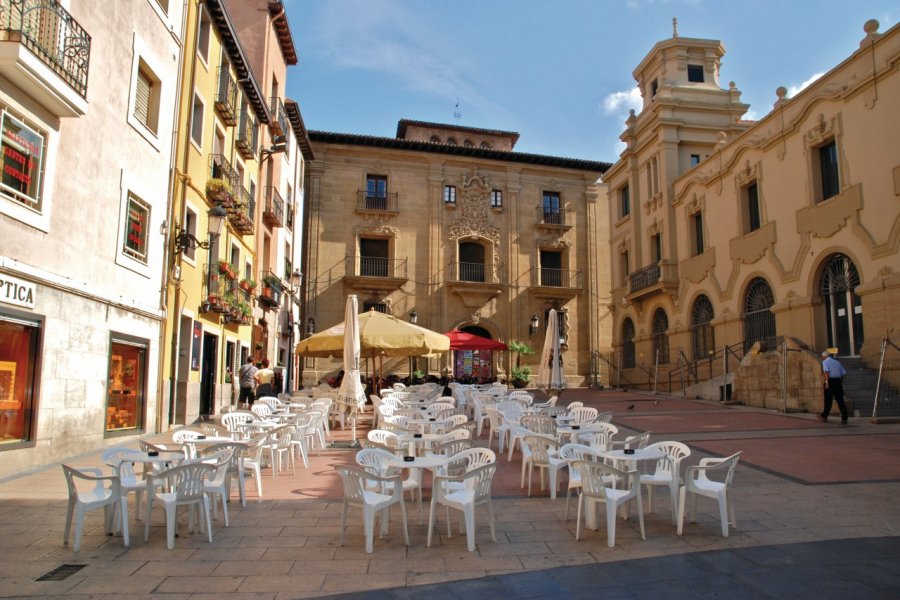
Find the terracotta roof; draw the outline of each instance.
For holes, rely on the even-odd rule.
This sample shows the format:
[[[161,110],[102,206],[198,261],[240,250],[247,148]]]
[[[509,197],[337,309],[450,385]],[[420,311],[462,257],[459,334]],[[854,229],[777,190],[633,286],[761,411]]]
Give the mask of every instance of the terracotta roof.
[[[238,82],[260,122],[266,124],[270,123],[271,117],[267,103],[252,72],[249,62],[240,42],[238,35],[228,14],[223,0],[205,0],[206,7],[217,30],[230,60],[234,67],[238,77]]]
[[[269,12],[273,19],[273,26],[277,35],[282,54],[287,65],[296,65],[298,62],[298,57],[285,11],[285,8],[282,1],[278,0],[270,0],[268,6]]]
[[[314,160],[314,156],[311,145],[309,135],[302,117],[298,103],[288,98],[285,102],[285,108],[293,130],[303,155],[306,160]]]
[[[311,130],[308,135],[311,141],[316,142],[353,145],[417,151],[520,163],[576,169],[601,174],[611,167],[611,163],[534,154],[441,144],[384,137],[319,131]]]
[[[417,126],[427,128],[432,128],[456,131],[466,131],[479,134],[494,135],[498,136],[511,137],[513,145],[518,141],[520,133],[516,132],[469,127],[447,124],[437,123],[405,119],[401,119],[398,123],[397,134],[397,138],[404,138],[406,134],[406,130],[408,126]]]

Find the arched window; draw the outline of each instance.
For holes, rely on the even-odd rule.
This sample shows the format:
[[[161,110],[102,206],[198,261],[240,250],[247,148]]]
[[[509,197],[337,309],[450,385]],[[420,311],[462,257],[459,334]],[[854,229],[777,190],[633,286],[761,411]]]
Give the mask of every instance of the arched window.
[[[436,135],[432,135],[430,138],[430,142],[435,143],[441,143],[441,139]]]
[[[474,143],[471,140],[467,139],[463,142],[464,147],[470,148],[474,147]]]
[[[485,282],[485,248],[481,244],[474,242],[463,242],[459,244],[459,270],[458,279],[462,281]]]
[[[458,145],[458,143],[455,138],[451,137],[449,137],[446,142],[449,145],[454,145],[454,146]]]
[[[710,323],[714,316],[713,306],[707,296],[701,295],[694,303],[691,315],[691,323],[693,354],[693,358],[698,359],[707,357],[715,351],[715,347],[713,327]]]
[[[662,308],[658,308],[655,312],[653,318],[653,349],[654,353],[653,358],[655,362],[657,359],[659,364],[667,364],[669,361],[669,353],[667,333],[668,325],[668,319],[666,313]]]
[[[843,254],[837,254],[831,257],[822,274],[821,285],[821,293],[824,301],[828,347],[837,348],[840,355],[858,355],[863,341],[863,318],[861,300],[855,292],[860,283],[859,274],[852,260]]]
[[[748,285],[744,300],[744,351],[747,352],[754,343],[759,341],[769,346],[773,346],[776,333],[774,314],[770,311],[774,303],[774,296],[768,283],[762,278],[755,278]]]
[[[480,148],[485,149],[492,149],[492,145],[488,142],[486,141],[482,141],[480,145]]]
[[[635,346],[634,342],[635,332],[635,328],[633,322],[630,318],[626,318],[623,322],[622,327],[622,340],[623,368],[633,368],[636,366],[635,357]]]

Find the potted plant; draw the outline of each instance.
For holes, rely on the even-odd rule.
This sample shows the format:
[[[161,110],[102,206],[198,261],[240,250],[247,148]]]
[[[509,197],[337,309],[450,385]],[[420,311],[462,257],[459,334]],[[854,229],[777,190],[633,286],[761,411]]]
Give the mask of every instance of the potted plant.
[[[516,362],[511,374],[511,381],[514,387],[519,388],[523,388],[528,384],[532,371],[531,366],[521,366],[521,357],[534,353],[533,349],[525,343],[517,340],[511,340],[508,344],[509,350],[516,353]]]
[[[277,291],[281,291],[281,281],[278,277],[273,274],[269,273],[263,277],[263,283],[265,286]]]
[[[218,178],[209,178],[206,183],[206,191],[207,199],[226,205],[226,209],[233,202],[233,189],[231,185],[227,180]]]
[[[219,273],[223,275],[229,279],[234,279],[235,276],[231,265],[228,261],[224,260],[219,260],[218,267]]]
[[[240,281],[240,287],[251,294],[254,291],[258,284],[252,279],[245,278]]]

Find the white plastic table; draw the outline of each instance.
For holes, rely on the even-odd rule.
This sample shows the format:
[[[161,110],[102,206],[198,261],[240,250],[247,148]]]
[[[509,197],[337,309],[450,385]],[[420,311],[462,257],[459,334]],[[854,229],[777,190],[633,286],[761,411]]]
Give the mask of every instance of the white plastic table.
[[[405,444],[409,444],[408,453],[409,456],[417,456],[417,444],[421,442],[439,442],[444,439],[444,435],[435,433],[422,434],[416,437],[417,434],[408,433],[398,435],[399,442]]]

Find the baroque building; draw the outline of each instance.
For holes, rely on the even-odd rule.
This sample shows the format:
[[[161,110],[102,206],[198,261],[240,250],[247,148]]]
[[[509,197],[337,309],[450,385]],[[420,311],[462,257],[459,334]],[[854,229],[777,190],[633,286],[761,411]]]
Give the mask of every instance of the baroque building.
[[[610,332],[607,305],[608,275],[606,194],[597,181],[608,165],[600,162],[514,152],[518,133],[415,121],[400,120],[395,138],[310,131],[315,159],[308,164],[306,184],[304,318],[308,333],[342,322],[346,295],[358,294],[362,310],[380,310],[442,332],[457,328],[502,341],[520,340],[539,350],[543,342],[546,313],[555,306],[565,315],[566,374],[570,385],[581,385],[591,377],[591,354],[609,345]],[[415,369],[431,375],[488,380],[509,378],[513,357],[480,352],[455,352],[454,357],[385,361],[384,372],[405,376]],[[303,364],[303,384],[312,384],[340,366],[339,361],[305,358]],[[523,357],[523,362],[534,367],[535,356]]]
[[[725,47],[720,41],[677,37],[657,43],[633,73],[644,98],[641,112],[630,116],[620,139],[628,146],[603,178],[610,191],[613,344],[623,386],[648,382],[658,365],[660,387],[698,369],[693,361],[710,359],[710,376],[722,375],[722,354],[736,359],[777,348],[776,339],[794,338],[801,348],[834,348],[842,357],[860,357],[865,365],[877,368],[882,339],[898,320],[900,206],[900,114],[896,109],[900,88],[897,63],[900,52],[900,28],[879,34],[877,22],[869,21],[857,51],[791,99],[779,87],[772,110],[756,122],[741,120],[747,108],[733,82],[723,89],[717,77]],[[804,408],[812,410],[821,399],[817,375]],[[810,367],[815,376],[817,351]]]

